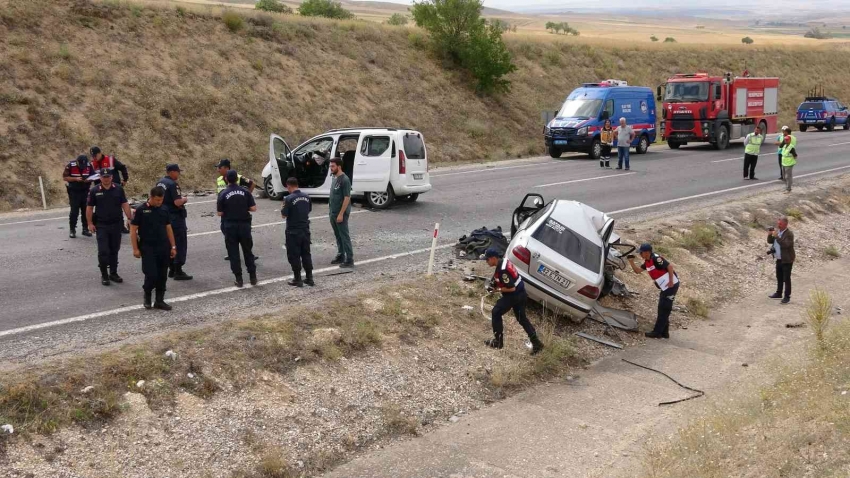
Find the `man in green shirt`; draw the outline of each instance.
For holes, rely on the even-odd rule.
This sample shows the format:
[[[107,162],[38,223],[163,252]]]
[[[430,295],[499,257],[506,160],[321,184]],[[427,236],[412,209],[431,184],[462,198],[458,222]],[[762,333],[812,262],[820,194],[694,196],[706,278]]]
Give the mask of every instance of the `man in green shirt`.
[[[330,170],[333,176],[329,200],[329,214],[331,225],[335,235],[338,252],[331,264],[338,264],[343,268],[350,268],[354,266],[353,251],[349,230],[348,222],[351,211],[351,182],[342,169],[342,160],[336,157],[331,160]]]

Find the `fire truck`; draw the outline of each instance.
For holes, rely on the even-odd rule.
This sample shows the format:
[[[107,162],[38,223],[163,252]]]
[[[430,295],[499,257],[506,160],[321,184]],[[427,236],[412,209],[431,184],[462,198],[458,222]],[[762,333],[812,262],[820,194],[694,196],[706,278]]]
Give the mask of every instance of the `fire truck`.
[[[777,133],[779,77],[751,77],[745,72],[743,77],[733,77],[730,72],[723,76],[709,76],[705,71],[692,74],[678,74],[668,79],[666,84],[659,86],[657,90],[657,101],[663,101],[660,126],[662,137],[673,150],[689,143],[709,142],[718,150],[726,149],[730,140],[743,138],[759,125],[764,133]]]

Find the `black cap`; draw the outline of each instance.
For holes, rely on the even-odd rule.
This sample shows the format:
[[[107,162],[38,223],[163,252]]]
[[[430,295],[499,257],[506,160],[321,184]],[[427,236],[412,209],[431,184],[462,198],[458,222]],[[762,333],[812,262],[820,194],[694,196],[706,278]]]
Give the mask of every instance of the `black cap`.
[[[216,167],[218,168],[222,167],[226,167],[230,168],[231,167],[231,163],[229,159],[225,158],[220,160]]]
[[[238,177],[238,173],[234,170],[230,169],[225,175],[225,179],[230,183],[234,183],[237,179]]]
[[[101,168],[101,169],[97,171],[101,177],[107,176],[112,177],[113,173],[113,168]]]
[[[488,259],[492,257],[501,257],[501,255],[498,249],[492,247],[487,249],[486,248],[484,255],[485,259]]]
[[[639,252],[652,252],[653,249],[652,248],[651,244],[647,243],[642,243],[639,248]]]
[[[89,158],[86,155],[82,154],[84,155],[79,155],[76,159],[77,162],[82,162],[84,163],[88,162]]]
[[[179,165],[175,163],[170,163],[172,164],[167,164],[166,168],[166,172],[170,172],[175,171],[180,172],[182,171],[179,166]]]
[[[90,154],[93,158],[94,157],[98,154],[101,153],[101,149],[97,146],[92,146],[90,149]]]

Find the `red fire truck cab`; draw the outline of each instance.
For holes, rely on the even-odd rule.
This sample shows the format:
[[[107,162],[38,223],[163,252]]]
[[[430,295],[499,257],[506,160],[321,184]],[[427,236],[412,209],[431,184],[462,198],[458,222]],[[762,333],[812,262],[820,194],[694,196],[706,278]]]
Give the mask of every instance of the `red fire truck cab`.
[[[672,150],[692,142],[709,142],[718,150],[726,149],[730,140],[743,138],[759,125],[765,133],[777,133],[779,77],[733,77],[730,72],[723,76],[710,76],[705,72],[691,74],[677,74],[657,89],[657,101],[663,101],[663,108],[660,115],[661,136]]]

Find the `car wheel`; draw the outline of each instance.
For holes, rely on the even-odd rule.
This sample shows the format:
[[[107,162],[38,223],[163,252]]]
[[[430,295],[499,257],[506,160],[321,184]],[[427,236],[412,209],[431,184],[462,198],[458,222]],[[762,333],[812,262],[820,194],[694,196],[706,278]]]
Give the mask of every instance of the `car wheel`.
[[[274,188],[273,182],[271,176],[265,177],[263,182],[264,186],[263,190],[264,190],[266,196],[270,199],[274,200],[278,200],[282,199],[283,195],[282,193],[277,193]]]
[[[387,209],[395,202],[395,195],[390,185],[386,191],[378,191],[368,192],[364,194],[365,201],[368,207],[375,209]]]
[[[636,153],[639,154],[646,154],[648,150],[649,146],[649,141],[647,136],[643,135],[642,135],[636,148]]]
[[[675,150],[680,148],[681,147],[681,143],[676,142],[672,141],[668,141],[667,143],[669,148]]]
[[[714,144],[714,148],[718,150],[723,150],[727,148],[729,143],[728,128],[726,125],[722,125],[719,130],[716,142]]]
[[[808,126],[804,124],[800,124],[799,127],[800,131],[802,132],[806,132],[808,128]]]
[[[843,129],[846,130],[850,129],[850,117],[848,117],[845,121],[844,126],[843,124]]]
[[[548,151],[549,155],[553,158],[560,158],[562,154],[561,150],[554,146],[549,146]]]
[[[589,154],[590,158],[595,160],[600,158],[602,155],[602,146],[599,138],[593,140]]]
[[[835,125],[835,119],[834,116],[826,126],[827,131],[834,131]]]

